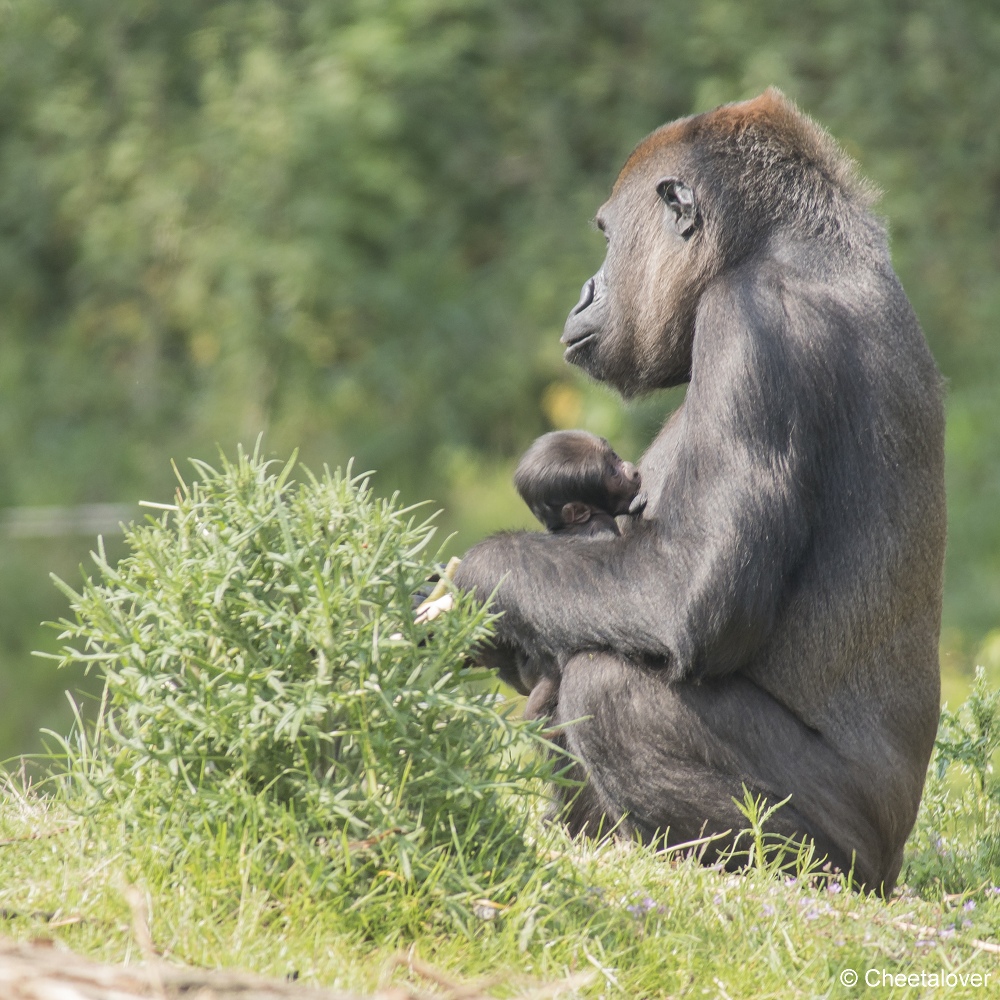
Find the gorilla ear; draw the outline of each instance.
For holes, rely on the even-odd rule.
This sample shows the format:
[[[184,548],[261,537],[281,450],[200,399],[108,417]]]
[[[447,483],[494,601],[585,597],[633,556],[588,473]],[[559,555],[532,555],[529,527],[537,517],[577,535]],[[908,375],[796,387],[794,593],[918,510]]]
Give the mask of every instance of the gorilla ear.
[[[563,523],[567,525],[587,523],[591,519],[592,510],[590,506],[581,502],[570,502],[563,505],[561,512]]]
[[[676,231],[684,238],[688,238],[694,230],[697,222],[697,204],[693,190],[680,179],[667,177],[660,180],[656,185],[656,189],[659,196],[671,211]]]

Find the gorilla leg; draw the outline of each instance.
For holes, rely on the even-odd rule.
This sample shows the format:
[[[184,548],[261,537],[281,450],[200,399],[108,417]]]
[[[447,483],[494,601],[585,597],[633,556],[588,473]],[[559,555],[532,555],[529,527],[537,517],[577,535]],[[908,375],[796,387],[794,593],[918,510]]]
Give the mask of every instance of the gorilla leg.
[[[551,676],[542,676],[535,684],[529,695],[523,711],[523,719],[530,720],[550,717],[556,708],[558,696],[558,679]]]
[[[743,800],[743,785],[772,804],[792,796],[768,821],[767,832],[816,843],[817,853],[845,872],[853,869],[856,882],[889,892],[899,871],[899,857],[883,857],[882,842],[848,761],[764,691],[740,675],[695,684],[667,683],[662,673],[608,653],[578,653],[564,666],[554,723],[563,727],[564,746],[581,761],[587,785],[565,818],[572,832],[606,830],[620,822],[619,829],[646,838],[665,834],[668,845],[719,834],[704,852],[706,861],[714,861],[748,823],[733,802]]]

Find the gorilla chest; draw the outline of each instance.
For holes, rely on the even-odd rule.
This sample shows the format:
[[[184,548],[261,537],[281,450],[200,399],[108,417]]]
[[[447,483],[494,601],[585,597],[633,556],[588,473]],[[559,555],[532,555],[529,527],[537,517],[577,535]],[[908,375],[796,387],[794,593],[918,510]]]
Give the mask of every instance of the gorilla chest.
[[[639,463],[643,490],[648,498],[647,515],[655,515],[661,501],[671,489],[671,485],[676,483],[680,453],[680,432],[683,416],[683,405],[673,415],[643,456]]]

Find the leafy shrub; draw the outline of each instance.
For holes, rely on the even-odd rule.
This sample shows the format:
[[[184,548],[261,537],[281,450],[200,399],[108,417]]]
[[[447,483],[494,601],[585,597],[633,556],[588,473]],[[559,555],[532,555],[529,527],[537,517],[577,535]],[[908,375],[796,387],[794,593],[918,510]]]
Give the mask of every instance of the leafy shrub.
[[[127,556],[113,567],[99,545],[96,578],[87,578],[79,593],[57,579],[76,617],[62,622],[62,665],[81,661],[104,675],[104,693],[96,719],[59,743],[65,766],[57,777],[62,792],[81,808],[112,809],[134,829],[156,829],[165,851],[186,849],[192,838],[215,844],[233,830],[260,862],[262,877],[282,876],[291,865],[302,864],[356,905],[395,892],[433,891],[460,902],[471,894],[508,895],[539,861],[526,835],[532,802],[557,775],[557,760],[539,751],[541,725],[511,720],[492,688],[463,664],[471,647],[489,635],[489,616],[463,596],[452,611],[429,624],[415,624],[410,595],[432,569],[433,521],[372,494],[366,479],[339,472],[292,481],[293,459],[281,469],[255,453],[216,468],[194,461],[198,481],[181,484],[174,505],[126,530]]]
[[[971,696],[957,712],[944,709],[920,812],[909,846],[904,877],[910,886],[919,890],[967,891],[986,885],[992,888],[1000,884],[1000,783],[994,770],[994,758],[1000,746],[1000,691],[990,690],[984,669],[979,667]]]

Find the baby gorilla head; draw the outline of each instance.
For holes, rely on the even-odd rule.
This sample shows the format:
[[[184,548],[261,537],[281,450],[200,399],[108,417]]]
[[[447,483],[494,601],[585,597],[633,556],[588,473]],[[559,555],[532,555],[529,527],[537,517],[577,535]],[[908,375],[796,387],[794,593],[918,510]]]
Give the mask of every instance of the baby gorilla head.
[[[519,493],[536,517],[551,531],[570,531],[581,534],[619,533],[614,521],[614,516],[640,513],[645,503],[640,495],[641,477],[635,466],[619,457],[606,440],[584,431],[553,431],[537,439],[523,456],[516,470],[514,480]]]

